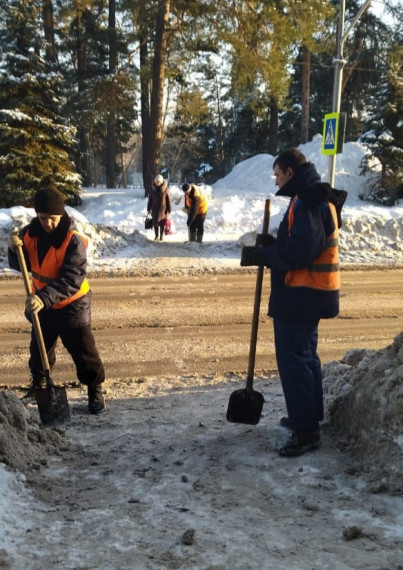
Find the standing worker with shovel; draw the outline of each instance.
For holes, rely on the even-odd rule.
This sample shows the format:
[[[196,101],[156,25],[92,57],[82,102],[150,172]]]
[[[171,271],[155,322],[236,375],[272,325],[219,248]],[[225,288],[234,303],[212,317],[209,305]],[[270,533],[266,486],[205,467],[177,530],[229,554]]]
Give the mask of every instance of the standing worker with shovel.
[[[12,269],[20,270],[17,251],[22,245],[28,270],[32,273],[33,293],[27,297],[25,308],[28,319],[32,321],[30,313],[38,313],[50,369],[54,366],[56,359],[55,349],[59,337],[74,361],[78,379],[83,384],[87,386],[88,396],[88,409],[90,414],[99,414],[106,408],[101,386],[105,379],[104,367],[95,345],[95,341],[91,328],[91,291],[86,277],[87,259],[86,255],[87,239],[76,231],[72,219],[66,214],[63,196],[50,181],[44,185],[34,196],[34,205],[37,216],[18,233],[12,233],[9,238],[9,249],[8,254],[9,264]],[[29,366],[32,378],[32,382],[27,395],[35,393],[35,389],[46,388],[46,376],[36,336],[33,330],[31,336]]]
[[[276,357],[287,408],[288,416],[281,418],[280,424],[291,430],[291,436],[279,450],[280,456],[291,457],[316,449],[320,444],[319,422],[323,419],[323,398],[321,364],[317,351],[319,319],[335,317],[339,311],[339,299],[340,277],[338,253],[338,229],[341,225],[341,209],[347,196],[346,192],[333,189],[326,183],[322,183],[314,165],[308,161],[301,152],[294,148],[281,152],[276,158],[273,165],[276,184],[279,188],[277,195],[290,198],[290,203],[278,230],[276,242],[266,242],[264,234],[255,246],[243,247],[241,266],[268,266],[271,270],[271,292],[269,302],[269,314],[273,319]]]

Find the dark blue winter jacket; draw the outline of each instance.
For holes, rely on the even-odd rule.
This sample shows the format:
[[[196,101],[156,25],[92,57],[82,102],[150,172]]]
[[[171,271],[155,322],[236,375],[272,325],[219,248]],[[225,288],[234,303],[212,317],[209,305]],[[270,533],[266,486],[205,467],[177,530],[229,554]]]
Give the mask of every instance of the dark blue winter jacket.
[[[84,241],[79,235],[74,234],[68,246],[63,264],[58,277],[37,293],[43,302],[45,307],[39,312],[39,318],[55,324],[59,330],[67,330],[90,324],[91,320],[91,291],[65,307],[61,309],[52,309],[51,305],[70,297],[80,289],[82,283],[86,276],[87,263],[86,248]],[[54,231],[49,234],[43,230],[38,218],[35,218],[19,232],[22,239],[28,230],[30,237],[37,237],[39,264],[43,260],[49,248],[53,246],[57,249],[61,245],[70,229],[74,229],[74,223],[68,215],[64,213],[59,224]],[[20,271],[17,255],[9,249],[8,254],[9,266],[13,269]],[[26,254],[27,270],[30,271],[30,260]]]
[[[297,170],[291,180],[278,191],[277,195],[293,198],[297,194],[299,198],[295,204],[293,225],[289,234],[288,222],[289,206],[279,226],[276,243],[268,247],[259,248],[259,262],[271,268],[271,289],[268,312],[269,316],[290,321],[304,321],[335,317],[339,311],[339,290],[321,290],[304,287],[291,287],[285,284],[286,271],[305,268],[324,251],[326,238],[334,232],[335,224],[328,202],[335,203],[338,219],[338,227],[342,226],[340,212],[346,198],[347,192],[332,189],[329,184],[320,182],[320,178],[313,164],[309,162]]]

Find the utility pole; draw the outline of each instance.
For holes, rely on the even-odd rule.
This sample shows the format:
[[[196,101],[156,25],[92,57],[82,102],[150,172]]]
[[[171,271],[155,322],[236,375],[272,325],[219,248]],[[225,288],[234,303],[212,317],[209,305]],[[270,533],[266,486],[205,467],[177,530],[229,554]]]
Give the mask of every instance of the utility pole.
[[[348,29],[344,33],[345,19],[345,0],[340,0],[339,21],[338,26],[337,49],[337,55],[333,62],[335,68],[333,94],[332,111],[334,113],[340,113],[341,100],[342,80],[344,66],[346,62],[343,55],[344,45],[347,38],[365,10],[369,7],[371,0],[366,0],[364,4],[360,9],[356,16],[351,23]],[[334,154],[329,156],[329,168],[328,172],[329,184],[333,187],[334,185],[336,160],[336,154]]]

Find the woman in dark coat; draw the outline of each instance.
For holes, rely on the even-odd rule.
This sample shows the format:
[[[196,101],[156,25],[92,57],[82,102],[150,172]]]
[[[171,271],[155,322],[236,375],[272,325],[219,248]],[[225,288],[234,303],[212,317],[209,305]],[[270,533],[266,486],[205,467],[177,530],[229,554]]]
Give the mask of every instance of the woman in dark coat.
[[[155,240],[163,241],[164,232],[166,221],[171,212],[171,201],[168,184],[161,174],[158,174],[154,179],[151,192],[148,200],[147,211],[152,217],[153,226],[155,234]]]

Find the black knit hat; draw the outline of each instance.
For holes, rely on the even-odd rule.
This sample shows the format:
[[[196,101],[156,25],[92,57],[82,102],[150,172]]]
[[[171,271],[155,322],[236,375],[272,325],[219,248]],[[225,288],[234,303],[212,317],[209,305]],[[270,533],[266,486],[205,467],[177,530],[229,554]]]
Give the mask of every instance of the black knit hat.
[[[42,213],[52,215],[63,215],[65,209],[65,205],[63,195],[53,186],[48,186],[41,189],[35,194],[34,201],[34,208],[37,213]]]
[[[183,184],[182,189],[184,192],[188,192],[186,191],[190,190],[191,186],[189,183],[185,183],[186,184]]]

